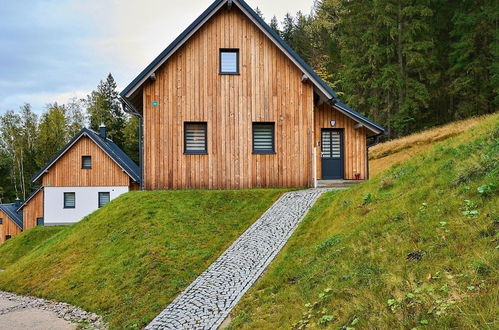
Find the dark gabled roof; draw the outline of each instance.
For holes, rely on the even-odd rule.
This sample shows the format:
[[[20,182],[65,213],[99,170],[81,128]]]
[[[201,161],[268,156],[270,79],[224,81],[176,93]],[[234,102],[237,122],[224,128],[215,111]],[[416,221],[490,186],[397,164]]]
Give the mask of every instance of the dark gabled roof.
[[[32,177],[31,182],[35,182],[37,180],[68,150],[83,136],[87,136],[101,148],[116,164],[135,181],[140,183],[140,169],[113,141],[108,138],[104,139],[97,133],[84,127],[79,133],[46,164],[43,168]]]
[[[9,204],[0,204],[0,210],[2,210],[8,217],[12,219],[17,226],[21,229],[23,229],[23,225],[22,212],[17,212],[17,208],[18,208],[15,203],[11,203]]]
[[[296,54],[290,46],[285,43],[278,34],[243,0],[232,0],[232,3],[237,6],[252,19],[283,52],[308,76],[316,88],[329,100],[339,105],[335,108],[350,117],[359,121],[376,133],[380,134],[385,132],[384,128],[376,124],[352,109],[339,102],[338,96],[310,67],[307,63]],[[216,0],[185,30],[152,62],[119,94],[123,97],[128,97],[132,95],[158,67],[162,65],[168,58],[172,54],[218,10],[228,1],[226,0]]]
[[[18,212],[34,197],[39,191],[43,189],[43,186],[38,186],[26,199],[16,210],[16,212]]]

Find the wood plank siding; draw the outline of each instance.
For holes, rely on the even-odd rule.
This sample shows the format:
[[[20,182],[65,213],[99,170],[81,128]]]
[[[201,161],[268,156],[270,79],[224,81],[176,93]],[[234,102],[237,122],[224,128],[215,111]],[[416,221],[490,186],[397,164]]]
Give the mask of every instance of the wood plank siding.
[[[130,186],[130,181],[129,176],[97,145],[89,138],[85,136],[79,139],[59,160],[48,169],[48,173],[45,173],[42,178],[42,184],[44,187],[49,186],[53,187],[72,186]],[[92,169],[82,169],[82,156],[92,156]]]
[[[144,86],[143,94],[144,114],[144,189],[231,189],[261,187],[300,187],[313,185],[312,170],[313,88],[310,83],[301,83],[302,72],[236,6],[229,10],[225,6],[207,22],[156,71],[156,79],[148,81]],[[184,155],[183,135],[184,122],[207,122],[207,155]],[[275,154],[252,154],[252,122],[275,122]],[[221,48],[239,48],[239,75],[219,75],[219,52]],[[158,106],[152,106],[153,101],[158,102]]]
[[[22,231],[14,222],[11,218],[7,216],[4,212],[0,210],[0,218],[2,218],[2,223],[0,226],[0,244],[4,243],[7,235],[14,236],[22,232]]]
[[[360,173],[360,179],[367,179],[366,139],[367,133],[365,127],[355,128],[356,122],[325,103],[315,108],[315,142],[321,141],[321,128],[331,128],[330,121],[336,120],[335,128],[343,129],[344,139],[344,179],[355,179],[355,173]],[[321,162],[320,147],[318,147],[316,152],[317,156],[316,162],[318,179],[322,179],[321,174]]]
[[[44,194],[43,189],[41,189],[24,205],[22,209],[23,213],[23,231],[37,226],[37,218],[44,218],[43,200]]]

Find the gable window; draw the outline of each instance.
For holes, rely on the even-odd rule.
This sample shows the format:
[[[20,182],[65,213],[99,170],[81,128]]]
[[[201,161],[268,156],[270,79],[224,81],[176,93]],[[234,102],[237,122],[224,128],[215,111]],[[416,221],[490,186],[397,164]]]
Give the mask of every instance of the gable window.
[[[110,193],[108,192],[99,192],[98,195],[98,207],[100,208],[104,206],[108,203],[109,203],[110,199]]]
[[[91,169],[92,167],[92,161],[91,156],[82,156],[82,169]]]
[[[3,220],[4,219],[0,218],[0,225],[3,224]]]
[[[220,49],[220,74],[239,74],[239,49]]]
[[[184,154],[207,154],[207,122],[186,122],[184,126]]]
[[[64,192],[64,208],[75,208],[75,193],[73,192]]]
[[[253,122],[253,154],[275,154],[275,143],[274,139],[275,123],[273,122]]]

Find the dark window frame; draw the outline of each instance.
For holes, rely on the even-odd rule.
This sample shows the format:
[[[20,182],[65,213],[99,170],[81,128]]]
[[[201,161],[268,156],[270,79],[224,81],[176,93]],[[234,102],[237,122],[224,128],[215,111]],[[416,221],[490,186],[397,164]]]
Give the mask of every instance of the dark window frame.
[[[63,208],[66,209],[72,209],[76,208],[76,193],[74,192],[64,192],[63,195]],[[72,206],[67,206],[66,203],[66,195],[68,194],[73,194],[74,196],[74,205]]]
[[[0,225],[3,224],[3,218],[0,218]]]
[[[82,163],[81,168],[84,169],[92,169],[92,157],[89,155],[84,155],[82,156],[81,157],[81,165]],[[86,158],[90,159],[90,166],[85,166],[84,163],[84,159]]]
[[[187,155],[207,155],[208,153],[208,147],[207,149],[208,141],[208,127],[207,122],[203,122],[201,121],[197,122],[193,121],[187,121],[189,122],[184,122],[184,133],[183,131],[184,139],[184,154]],[[195,124],[197,125],[201,124],[204,125],[204,135],[205,137],[204,150],[200,151],[192,150],[187,150],[187,126],[191,124]]]
[[[111,201],[110,196],[110,192],[98,192],[98,208],[101,208]],[[100,204],[101,196],[101,194],[107,194],[109,195],[109,199],[107,203],[103,205]]]
[[[42,217],[38,217],[40,218],[36,218],[37,224],[37,226],[44,226],[44,218]]]
[[[240,50],[237,48],[221,48],[219,52],[219,74],[222,75],[240,75]],[[222,70],[222,53],[236,53],[236,71],[234,72],[226,72]]]
[[[266,154],[270,155],[272,154],[276,154],[275,147],[275,122],[253,122],[252,125],[252,154]],[[267,150],[269,149],[263,150],[255,150],[255,135],[254,137],[255,129],[255,125],[267,125],[271,127],[272,129],[272,150]]]

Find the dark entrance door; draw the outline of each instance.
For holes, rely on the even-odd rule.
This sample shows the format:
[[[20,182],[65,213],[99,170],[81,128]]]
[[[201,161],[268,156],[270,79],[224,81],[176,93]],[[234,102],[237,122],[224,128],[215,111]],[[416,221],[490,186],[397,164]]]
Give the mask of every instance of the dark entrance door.
[[[321,129],[321,152],[322,174],[322,179],[328,180],[333,179],[343,179],[344,177],[343,145],[343,130],[339,129]]]

